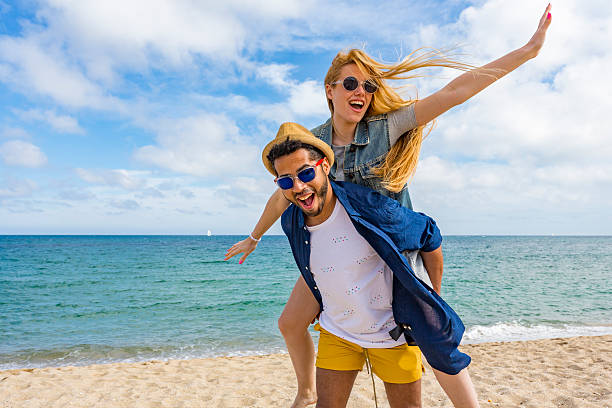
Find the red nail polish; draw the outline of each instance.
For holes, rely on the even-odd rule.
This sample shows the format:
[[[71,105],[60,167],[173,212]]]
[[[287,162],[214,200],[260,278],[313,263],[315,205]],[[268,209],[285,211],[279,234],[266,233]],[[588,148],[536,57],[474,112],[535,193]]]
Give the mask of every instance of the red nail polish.
[[[550,11],[547,15],[547,19],[551,19],[551,14]]]
[[[240,262],[239,260],[239,264],[242,264],[243,263],[242,259]]]

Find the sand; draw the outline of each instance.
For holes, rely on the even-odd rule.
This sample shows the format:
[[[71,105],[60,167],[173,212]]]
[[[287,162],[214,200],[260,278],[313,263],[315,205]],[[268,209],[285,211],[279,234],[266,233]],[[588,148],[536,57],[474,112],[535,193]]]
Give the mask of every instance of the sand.
[[[288,407],[293,400],[295,383],[288,355],[279,355],[107,364],[82,367],[67,367],[0,371],[0,408],[28,407],[220,407]],[[612,335],[602,336],[466,345],[461,348],[473,357],[473,362],[469,368],[483,407],[581,407],[612,408]],[[423,382],[423,407],[451,407],[450,403],[430,371],[425,374]],[[348,407],[374,407],[371,380],[364,371],[359,374],[349,402]],[[388,407],[382,383],[376,380],[380,407]]]

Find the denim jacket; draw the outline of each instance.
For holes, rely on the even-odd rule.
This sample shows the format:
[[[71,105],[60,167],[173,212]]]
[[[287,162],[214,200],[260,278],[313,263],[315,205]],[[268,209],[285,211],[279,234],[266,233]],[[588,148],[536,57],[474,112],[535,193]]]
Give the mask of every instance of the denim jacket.
[[[471,358],[457,349],[464,331],[464,326],[460,318],[441,297],[416,277],[401,251],[418,249],[429,251],[437,249],[441,244],[442,238],[434,220],[423,214],[414,212],[402,206],[396,201],[367,188],[350,183],[330,181],[330,184],[340,204],[342,204],[356,229],[382,258],[392,271],[394,276],[392,307],[394,318],[398,326],[389,333],[396,339],[403,333],[408,341],[414,339],[432,367],[448,374],[456,374],[469,365]],[[293,204],[283,214],[281,219],[282,227],[289,240],[296,263],[302,275],[320,306],[323,310],[322,297],[310,269],[310,233],[306,227],[303,212]]]
[[[368,187],[399,202],[404,207],[412,209],[412,205],[407,187],[397,193],[389,191],[382,186],[381,179],[372,172],[372,168],[379,166],[385,159],[391,147],[390,142],[387,115],[383,114],[365,118],[357,124],[354,140],[351,144],[345,147],[344,175],[346,181]],[[327,122],[311,130],[314,135],[331,146],[332,142],[332,122],[330,118]],[[331,169],[330,176],[334,181],[337,167],[335,162]]]

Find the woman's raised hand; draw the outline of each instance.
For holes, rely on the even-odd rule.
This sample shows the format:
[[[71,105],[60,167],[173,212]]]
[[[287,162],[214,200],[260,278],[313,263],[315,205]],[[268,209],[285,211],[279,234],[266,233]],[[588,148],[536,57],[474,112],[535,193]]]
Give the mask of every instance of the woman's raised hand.
[[[225,255],[225,261],[241,253],[245,254],[239,259],[239,264],[242,264],[247,257],[254,251],[257,246],[258,242],[248,237],[243,240],[236,243],[231,247],[227,251]]]
[[[526,46],[530,49],[533,57],[537,56],[544,42],[547,30],[550,25],[552,20],[551,9],[551,4],[548,4],[539,22],[537,30],[529,41]]]

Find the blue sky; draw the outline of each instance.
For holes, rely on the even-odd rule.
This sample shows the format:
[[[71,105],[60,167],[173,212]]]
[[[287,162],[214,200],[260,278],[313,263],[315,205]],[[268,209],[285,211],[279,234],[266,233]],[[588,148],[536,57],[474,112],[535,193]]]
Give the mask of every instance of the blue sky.
[[[260,161],[260,151],[282,122],[295,121],[312,128],[329,117],[321,83],[333,56],[341,49],[363,46],[374,57],[393,62],[419,47],[457,48],[466,63],[483,64],[525,44],[532,34],[547,2],[530,0],[345,2],[295,1],[240,2],[134,1],[75,1],[61,0],[11,2],[0,0],[0,234],[201,234],[210,229],[216,234],[248,234],[275,186]],[[423,146],[420,165],[410,187],[415,208],[435,217],[446,234],[612,234],[612,147],[609,138],[612,127],[612,81],[603,74],[612,62],[612,6],[608,2],[567,0],[553,3],[553,22],[542,54],[469,101],[441,116]],[[409,82],[405,97],[424,96],[441,88],[459,73],[446,71],[426,71],[427,77]],[[276,224],[271,233],[282,233]]]

